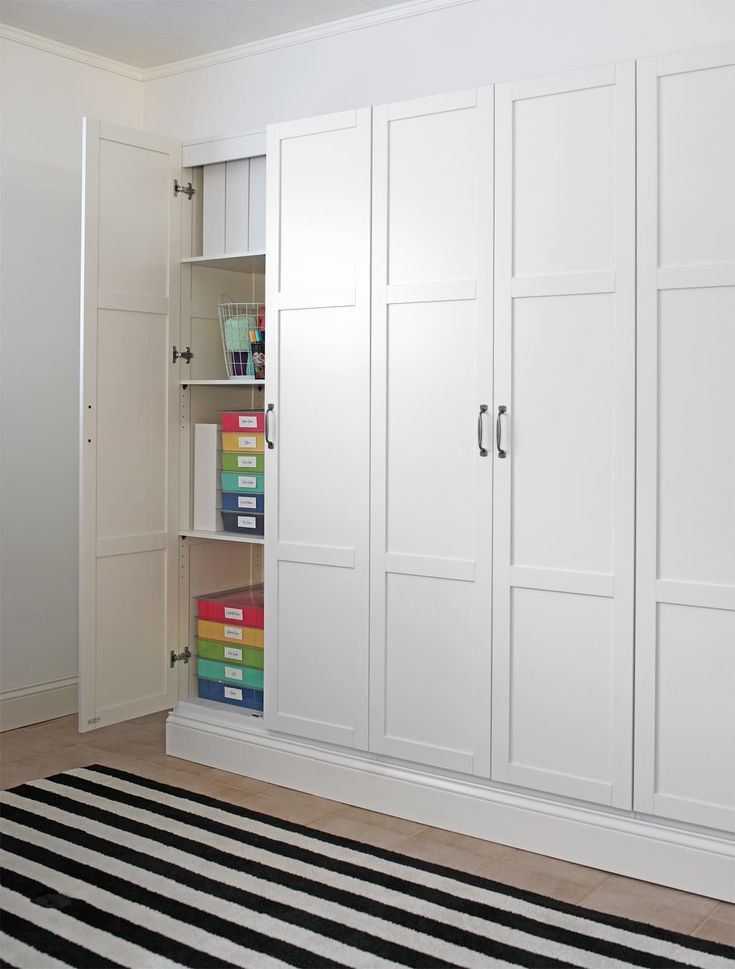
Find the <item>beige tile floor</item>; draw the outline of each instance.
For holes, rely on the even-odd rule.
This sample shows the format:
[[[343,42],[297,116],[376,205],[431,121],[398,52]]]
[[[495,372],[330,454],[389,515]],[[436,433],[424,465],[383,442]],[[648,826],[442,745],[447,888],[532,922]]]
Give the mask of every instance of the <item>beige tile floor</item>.
[[[81,735],[77,732],[76,717],[65,718],[0,734],[0,779],[3,789],[57,772],[94,763],[109,765],[319,829],[534,891],[603,912],[626,916],[687,934],[735,945],[735,905],[624,877],[354,807],[170,757],[165,755],[165,712]]]

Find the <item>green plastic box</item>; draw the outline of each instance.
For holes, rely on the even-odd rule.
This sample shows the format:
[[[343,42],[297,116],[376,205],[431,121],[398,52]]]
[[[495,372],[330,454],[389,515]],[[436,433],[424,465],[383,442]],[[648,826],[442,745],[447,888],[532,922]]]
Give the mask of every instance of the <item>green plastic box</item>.
[[[264,681],[263,670],[256,669],[236,664],[221,663],[199,657],[197,671],[199,677],[219,682],[236,687],[242,687],[262,690]]]
[[[248,470],[242,470],[236,473],[230,472],[221,472],[221,490],[227,492],[238,492],[264,494],[264,475],[252,472]]]
[[[205,639],[198,639],[198,656],[203,659],[212,660],[230,665],[243,665],[262,670],[264,665],[264,650],[261,648],[232,644]]]
[[[225,452],[221,453],[221,467],[223,471],[238,472],[241,474],[250,473],[255,473],[262,474],[264,471],[264,453]]]

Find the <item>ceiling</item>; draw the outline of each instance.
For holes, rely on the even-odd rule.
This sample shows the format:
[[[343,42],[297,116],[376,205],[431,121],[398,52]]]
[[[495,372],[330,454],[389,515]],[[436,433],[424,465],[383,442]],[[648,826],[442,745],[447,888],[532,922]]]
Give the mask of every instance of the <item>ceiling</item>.
[[[0,0],[0,22],[143,69],[248,43],[397,5],[405,0]]]

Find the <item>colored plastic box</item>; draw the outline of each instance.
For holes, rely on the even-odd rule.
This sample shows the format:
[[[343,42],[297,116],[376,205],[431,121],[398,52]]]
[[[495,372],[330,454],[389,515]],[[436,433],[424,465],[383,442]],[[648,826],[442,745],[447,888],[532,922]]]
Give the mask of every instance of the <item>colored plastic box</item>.
[[[264,473],[264,454],[256,452],[252,453],[236,452],[222,452],[221,457],[221,467],[223,471]]]
[[[221,492],[222,504],[222,509],[228,511],[238,511],[241,513],[251,512],[264,513],[264,500],[265,496],[262,494],[244,494],[233,492]]]
[[[198,638],[212,640],[235,645],[263,647],[264,639],[263,629],[232,623],[220,623],[198,618]]]
[[[197,646],[198,657],[205,659],[233,664],[238,664],[263,670],[264,665],[264,649],[250,646],[235,646],[211,640],[199,639]]]
[[[262,712],[263,708],[263,691],[240,687],[199,678],[198,683],[198,694],[200,698],[221,702]]]
[[[264,430],[264,411],[225,411],[220,413],[221,426],[223,431],[228,432],[254,431],[262,434]]]
[[[264,537],[264,515],[249,511],[238,510],[234,511],[222,510],[221,512],[224,530],[253,537]]]
[[[260,584],[209,594],[205,594],[197,597],[197,614],[199,619],[222,623],[240,624],[261,629],[264,627],[264,586]]]
[[[221,436],[222,442],[222,451],[227,452],[264,452],[264,435],[260,433],[244,431],[246,432],[222,432]]]
[[[207,679],[245,688],[263,690],[264,674],[263,670],[235,664],[222,663],[199,657],[198,662],[198,676]]]
[[[222,472],[220,476],[221,490],[231,492],[248,492],[264,494],[264,475],[260,474],[246,473]]]

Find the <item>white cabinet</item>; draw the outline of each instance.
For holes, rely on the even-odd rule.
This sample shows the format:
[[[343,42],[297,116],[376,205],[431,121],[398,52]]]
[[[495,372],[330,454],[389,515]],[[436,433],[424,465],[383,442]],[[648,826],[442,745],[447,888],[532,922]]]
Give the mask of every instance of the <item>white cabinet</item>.
[[[494,450],[493,779],[620,808],[631,806],[635,408],[635,106],[634,65],[630,63],[561,77],[500,85],[496,89],[495,297],[495,409],[499,442]]]
[[[735,48],[698,52],[647,59],[638,64],[638,413],[636,745],[635,808],[641,812],[722,829],[735,829],[735,369]]]
[[[480,414],[492,401],[492,87],[375,108],[373,112],[372,494],[370,748],[375,752],[458,771],[489,776],[491,644],[490,640],[492,463],[489,416]],[[478,444],[478,422],[485,441]]]
[[[268,131],[268,235],[270,246],[267,276],[268,356],[275,363],[269,370],[267,394],[275,446],[266,453],[267,504],[265,722],[269,728],[350,747],[367,748],[370,423],[370,109],[336,115],[274,126]]]

